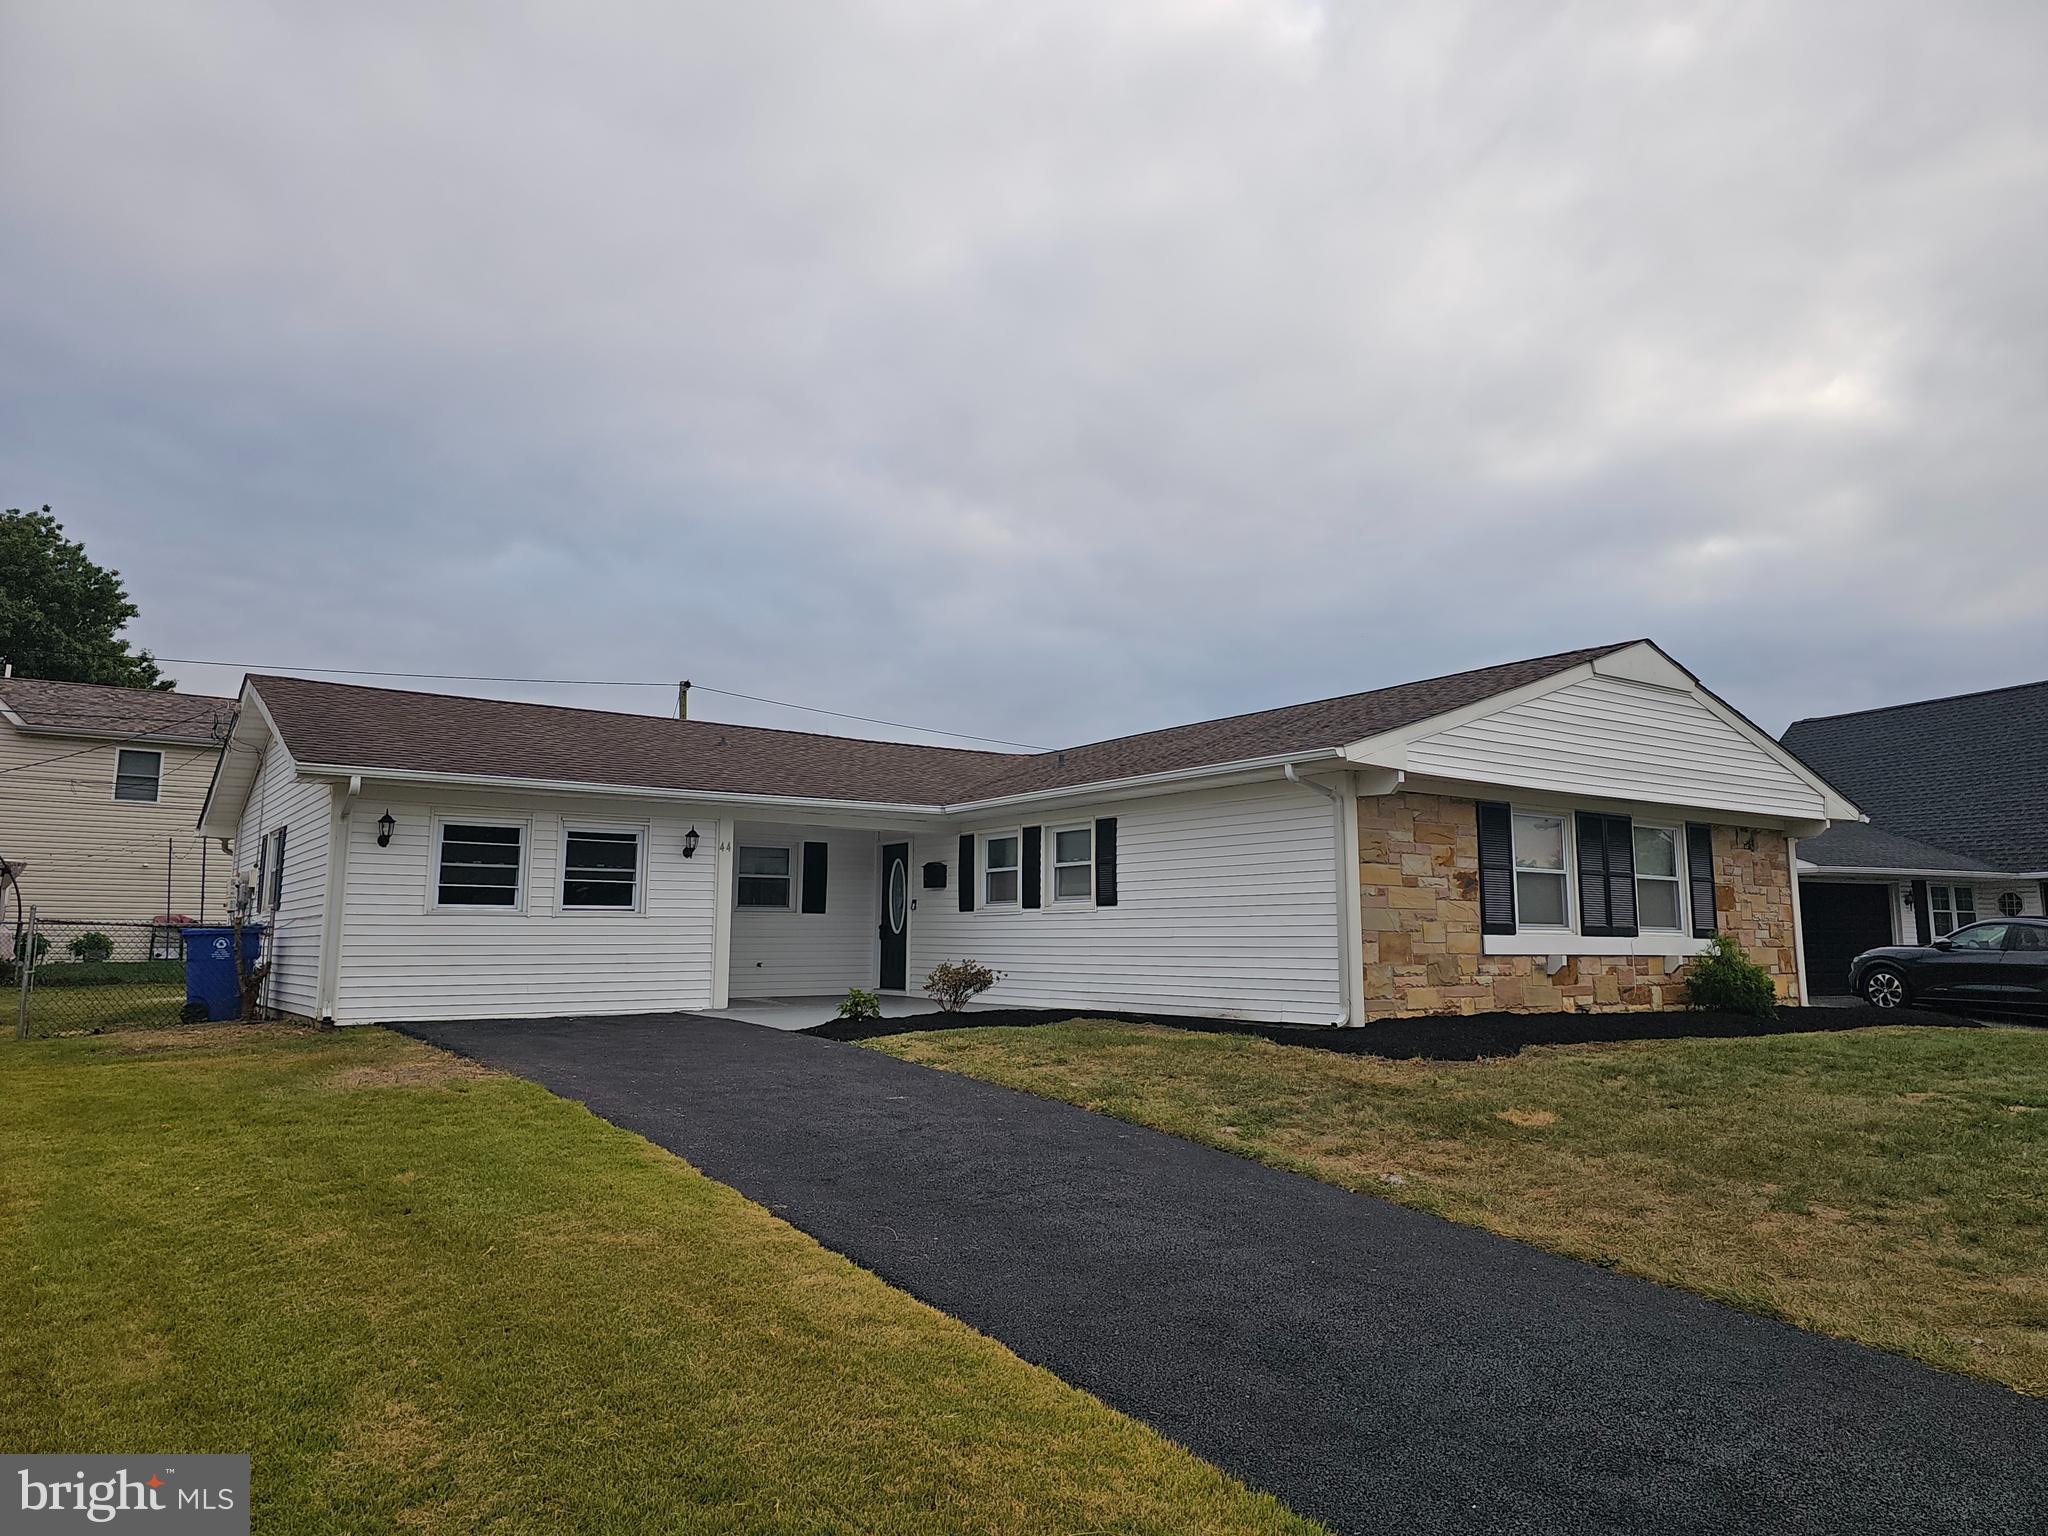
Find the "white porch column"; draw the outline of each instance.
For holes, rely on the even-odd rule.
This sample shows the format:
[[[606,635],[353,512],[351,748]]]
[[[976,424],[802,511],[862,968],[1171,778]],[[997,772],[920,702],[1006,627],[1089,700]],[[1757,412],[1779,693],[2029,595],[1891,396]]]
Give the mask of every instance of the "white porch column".
[[[714,887],[713,968],[711,1009],[723,1009],[729,1005],[729,986],[734,905],[736,890],[734,879],[736,828],[733,818],[721,818],[714,824]]]

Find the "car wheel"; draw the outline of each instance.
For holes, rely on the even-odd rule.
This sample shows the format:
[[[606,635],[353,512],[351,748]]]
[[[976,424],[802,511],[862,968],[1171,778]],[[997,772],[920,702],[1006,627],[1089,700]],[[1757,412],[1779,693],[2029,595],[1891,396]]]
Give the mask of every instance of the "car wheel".
[[[1875,967],[1863,979],[1863,994],[1870,1004],[1881,1009],[1897,1008],[1907,1001],[1907,991],[1904,978],[1897,970],[1886,967]]]

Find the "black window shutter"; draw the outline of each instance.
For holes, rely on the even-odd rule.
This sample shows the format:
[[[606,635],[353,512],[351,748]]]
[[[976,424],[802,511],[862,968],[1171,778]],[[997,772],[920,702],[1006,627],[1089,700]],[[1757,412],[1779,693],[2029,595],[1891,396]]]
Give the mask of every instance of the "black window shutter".
[[[1021,905],[1027,909],[1041,908],[1042,843],[1042,826],[1023,826],[1021,848]]]
[[[1610,914],[1616,936],[1636,937],[1639,933],[1633,852],[1632,820],[1627,816],[1610,816],[1605,817],[1607,868]]]
[[[1613,936],[1606,875],[1604,816],[1581,812],[1576,815],[1576,858],[1579,892],[1580,932],[1588,936]]]
[[[1513,935],[1517,927],[1514,885],[1512,809],[1507,804],[1482,802],[1477,805],[1480,906],[1482,933]]]
[[[1686,828],[1687,842],[1687,867],[1694,937],[1713,938],[1718,932],[1711,828],[1703,824],[1688,823]]]
[[[1582,812],[1576,814],[1577,867],[1579,878],[1581,923],[1578,931],[1587,936],[1632,937],[1638,935],[1632,847],[1632,823],[1629,817]]]
[[[1095,904],[1099,907],[1112,907],[1118,905],[1117,843],[1117,818],[1097,818],[1094,825],[1095,883]]]
[[[1932,937],[1929,883],[1924,880],[1916,880],[1911,883],[1911,888],[1917,943],[1922,946],[1930,945]]]
[[[801,912],[808,914],[824,914],[827,910],[828,845],[821,841],[807,841],[803,843],[802,872]]]
[[[275,854],[270,876],[269,908],[274,912],[280,908],[282,899],[285,854],[288,828],[280,827],[275,834]]]
[[[958,840],[958,860],[960,867],[960,876],[958,898],[958,909],[963,912],[971,912],[974,908],[975,837],[971,834],[962,834]]]

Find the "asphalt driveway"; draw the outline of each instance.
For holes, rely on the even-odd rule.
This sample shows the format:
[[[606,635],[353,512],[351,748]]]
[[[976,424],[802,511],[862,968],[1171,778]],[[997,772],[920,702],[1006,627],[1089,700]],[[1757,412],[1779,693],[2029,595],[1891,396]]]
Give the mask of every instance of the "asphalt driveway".
[[[2048,1403],[1746,1314],[1097,1115],[842,1044],[736,1022],[682,1017],[443,1024],[415,1027],[420,1038],[529,1077],[672,1150],[873,1271],[1341,1531],[2038,1532],[2048,1527]]]

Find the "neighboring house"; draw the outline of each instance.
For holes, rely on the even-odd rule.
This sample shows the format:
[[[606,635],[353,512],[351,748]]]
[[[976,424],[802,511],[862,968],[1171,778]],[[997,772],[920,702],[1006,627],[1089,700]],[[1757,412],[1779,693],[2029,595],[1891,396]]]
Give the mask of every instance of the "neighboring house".
[[[1394,1014],[1652,1006],[1676,1001],[1675,972],[1717,933],[1733,934],[1772,973],[1783,997],[1800,996],[1789,838],[1815,836],[1856,809],[1649,642],[1639,640],[1046,753],[1006,755],[252,675],[200,825],[270,867],[260,915],[275,931],[269,1002],[283,1012],[337,1022],[705,1009],[742,997],[916,990],[936,962],[973,957],[1004,973],[989,1002],[1350,1024]]]
[[[1782,744],[1855,799],[1870,823],[1835,828],[1797,848],[1808,975],[1816,994],[1847,992],[1849,963],[1860,951],[1887,944],[1927,943],[1973,921],[2048,911],[2048,681],[1795,722],[1784,734]]]
[[[194,829],[232,717],[233,700],[186,694],[8,677],[0,680],[0,857],[20,866],[19,895],[47,920],[142,923],[171,912],[217,922],[224,917],[233,878],[233,859]]]

